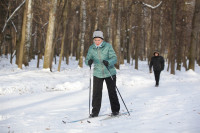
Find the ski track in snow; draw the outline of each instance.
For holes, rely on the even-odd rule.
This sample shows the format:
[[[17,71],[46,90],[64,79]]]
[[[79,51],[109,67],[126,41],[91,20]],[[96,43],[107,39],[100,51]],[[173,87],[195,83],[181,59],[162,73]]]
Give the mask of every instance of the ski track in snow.
[[[134,67],[128,64],[122,65],[117,75],[117,86],[129,110],[131,110],[131,116],[122,116],[118,118],[102,121],[100,121],[101,118],[90,119],[91,124],[86,121],[74,123],[69,123],[63,124],[62,120],[70,121],[88,117],[88,109],[89,77],[90,72],[88,67],[84,65],[84,67],[82,68],[77,67],[78,62],[74,58],[70,59],[70,65],[67,65],[62,62],[61,72],[57,72],[57,65],[54,65],[53,72],[42,69],[42,60],[40,68],[35,68],[37,59],[30,62],[30,67],[23,67],[23,69],[18,69],[16,65],[11,65],[8,59],[4,58],[0,58],[0,100],[1,104],[0,111],[0,133],[41,133],[45,132],[50,133],[119,133],[129,133],[133,132],[138,133],[200,133],[200,92],[200,67],[196,66],[195,72],[190,70],[186,72],[184,71],[180,72],[176,70],[176,75],[172,75],[167,72],[166,69],[161,74],[160,87],[154,87],[154,77],[153,73],[149,74],[147,62],[141,61],[139,63],[139,70],[135,70]],[[106,85],[104,84],[102,103],[100,114],[111,113],[110,108]],[[121,112],[127,111],[126,110],[120,98]]]

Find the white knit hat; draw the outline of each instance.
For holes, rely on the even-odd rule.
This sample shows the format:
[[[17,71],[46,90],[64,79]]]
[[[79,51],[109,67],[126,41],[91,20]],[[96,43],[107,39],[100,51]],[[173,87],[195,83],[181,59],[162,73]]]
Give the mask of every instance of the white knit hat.
[[[99,38],[104,39],[103,34],[103,32],[97,29],[98,30],[94,31],[93,36],[93,40],[95,38]]]

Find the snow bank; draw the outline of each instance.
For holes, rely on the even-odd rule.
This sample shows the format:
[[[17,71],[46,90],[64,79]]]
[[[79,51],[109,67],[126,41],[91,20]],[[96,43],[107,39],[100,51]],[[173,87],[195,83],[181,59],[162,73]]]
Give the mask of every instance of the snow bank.
[[[87,86],[89,85],[84,83],[90,79],[88,79],[82,78],[84,73],[88,74],[89,70],[87,68],[83,68],[83,70],[77,67],[77,65],[75,66],[75,62],[77,63],[74,58],[70,60],[74,62],[74,64],[69,67],[67,65],[63,64],[62,65],[61,72],[57,72],[57,65],[55,65],[52,72],[51,73],[49,69],[43,69],[41,66],[42,66],[42,62],[40,68],[36,68],[36,60],[34,60],[30,63],[30,67],[23,67],[23,69],[22,70],[17,68],[17,65],[13,65],[9,63],[8,59],[4,58],[2,58],[0,62],[1,62],[0,71],[0,79],[1,77],[0,84],[0,95],[15,94],[32,93],[36,92],[55,91],[64,91],[69,90],[73,91],[75,90],[79,90],[89,87]],[[84,71],[86,72],[81,72]]]

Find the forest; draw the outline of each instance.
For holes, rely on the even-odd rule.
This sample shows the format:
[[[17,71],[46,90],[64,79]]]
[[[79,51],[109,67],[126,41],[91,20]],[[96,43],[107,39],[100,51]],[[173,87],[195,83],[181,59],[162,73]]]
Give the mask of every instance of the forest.
[[[113,45],[115,51],[118,59],[116,66],[117,69],[120,69],[120,65],[125,63],[134,64],[134,68],[139,69],[138,61],[146,61],[149,63],[154,51],[157,49],[164,58],[166,62],[166,68],[171,74],[175,74],[177,70],[181,71],[181,67],[187,70],[191,69],[195,71],[195,65],[200,66],[200,0],[0,0],[0,58],[9,58],[10,63],[15,63],[21,69],[25,66],[29,66],[29,62],[34,59],[37,59],[37,67],[39,67],[40,60],[44,59],[43,68],[51,70],[53,64],[58,64],[58,72],[60,70],[62,60],[69,64],[69,57],[75,57],[78,62],[77,66],[83,67],[85,57],[89,47],[93,42],[92,34],[96,29],[100,29],[104,34],[105,41]],[[55,59],[59,56],[59,60]],[[17,59],[13,62],[13,58]]]

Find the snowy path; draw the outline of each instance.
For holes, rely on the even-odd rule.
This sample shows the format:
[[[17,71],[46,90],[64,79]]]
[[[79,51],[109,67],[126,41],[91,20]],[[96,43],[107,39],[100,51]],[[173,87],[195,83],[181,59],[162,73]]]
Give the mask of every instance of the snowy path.
[[[162,72],[160,87],[154,87],[154,79],[153,74],[148,74],[148,69],[145,62],[140,62],[140,70],[134,70],[132,66],[127,65],[122,67],[117,76],[117,85],[129,110],[132,110],[131,116],[127,117],[127,116],[104,121],[100,121],[96,119],[91,120],[91,123],[83,122],[62,124],[62,120],[65,116],[68,121],[88,117],[88,95],[89,71],[87,67],[82,68],[72,68],[65,69],[61,72],[53,72],[53,73],[40,69],[30,69],[20,70],[15,68],[15,66],[8,69],[2,68],[0,71],[0,100],[1,104],[0,111],[0,133],[41,133],[45,132],[50,133],[102,133],[129,133],[133,132],[138,133],[200,133],[200,69],[198,68],[195,72],[191,71],[185,72],[177,72],[176,75],[171,75],[167,72]],[[110,113],[110,107],[107,94],[106,86],[104,83],[102,106],[100,114]],[[121,112],[125,111],[124,106],[120,99],[121,107]]]

